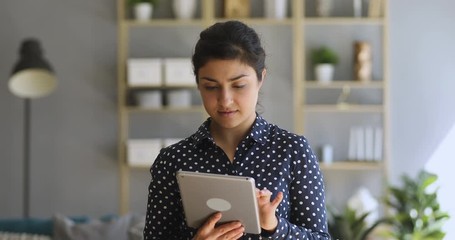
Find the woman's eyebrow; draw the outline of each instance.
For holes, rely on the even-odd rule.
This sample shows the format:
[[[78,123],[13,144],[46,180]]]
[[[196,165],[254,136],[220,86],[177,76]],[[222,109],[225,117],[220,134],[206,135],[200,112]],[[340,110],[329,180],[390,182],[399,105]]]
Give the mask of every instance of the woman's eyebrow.
[[[234,81],[246,76],[248,76],[248,74],[240,74],[240,75],[233,77],[227,80],[231,81]],[[215,79],[210,77],[207,77],[203,76],[205,77],[200,77],[200,80],[205,80],[213,82],[219,82]]]

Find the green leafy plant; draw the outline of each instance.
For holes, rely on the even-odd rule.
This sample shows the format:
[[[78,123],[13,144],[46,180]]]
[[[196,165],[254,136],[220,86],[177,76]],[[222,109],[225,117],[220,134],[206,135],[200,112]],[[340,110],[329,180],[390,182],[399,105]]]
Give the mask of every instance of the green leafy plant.
[[[386,219],[390,226],[385,236],[401,240],[440,240],[444,238],[445,234],[442,230],[443,223],[449,218],[448,214],[440,209],[440,205],[437,198],[437,189],[432,192],[427,188],[437,180],[437,175],[425,171],[421,171],[415,180],[406,175],[402,176],[403,186],[399,187],[389,186],[388,194],[385,199],[385,204],[391,209],[392,213],[389,218]]]
[[[157,5],[159,2],[159,0],[127,0],[127,4],[130,6],[133,6],[134,4],[143,3],[149,3],[153,5]]]
[[[333,210],[329,211],[331,216],[330,216],[328,224],[330,234],[333,239],[348,240],[366,240],[369,234],[380,224],[385,220],[376,221],[372,226],[368,226],[365,220],[370,213],[368,212],[360,215],[359,216],[355,210],[348,207],[347,206],[341,214],[335,214]]]
[[[313,64],[317,65],[318,64],[332,64],[336,65],[338,62],[338,55],[336,52],[329,48],[325,46],[318,48],[313,50],[312,54],[312,58]]]

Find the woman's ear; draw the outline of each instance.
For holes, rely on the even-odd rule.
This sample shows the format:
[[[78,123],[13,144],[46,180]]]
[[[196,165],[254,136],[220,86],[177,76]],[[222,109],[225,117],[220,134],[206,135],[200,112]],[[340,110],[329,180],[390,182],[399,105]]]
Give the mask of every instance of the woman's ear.
[[[259,83],[259,89],[261,87],[263,82],[265,81],[266,75],[266,69],[265,67],[262,71],[261,76],[262,77],[260,82]]]

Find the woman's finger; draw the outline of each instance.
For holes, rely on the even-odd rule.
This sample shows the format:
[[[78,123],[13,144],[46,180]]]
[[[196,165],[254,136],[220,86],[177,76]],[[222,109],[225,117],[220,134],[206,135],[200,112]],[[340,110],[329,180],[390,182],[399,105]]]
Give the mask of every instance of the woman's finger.
[[[283,194],[282,192],[278,192],[277,196],[275,198],[271,203],[272,207],[275,209],[276,209],[283,199]]]
[[[211,229],[215,228],[215,226],[219,220],[220,220],[222,216],[221,212],[217,212],[217,213],[212,214],[205,223],[206,227],[207,227]]]

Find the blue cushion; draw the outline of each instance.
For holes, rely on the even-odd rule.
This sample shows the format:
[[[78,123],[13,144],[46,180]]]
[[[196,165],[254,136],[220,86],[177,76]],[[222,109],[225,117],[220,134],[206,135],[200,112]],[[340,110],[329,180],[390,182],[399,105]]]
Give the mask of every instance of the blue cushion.
[[[16,233],[26,233],[43,235],[52,236],[53,232],[53,218],[12,218],[10,219],[0,219],[0,231]],[[79,223],[85,223],[89,221],[89,218],[84,216],[76,216],[74,217],[70,217],[74,222]]]
[[[0,231],[10,232],[15,233],[25,233],[38,234],[43,235],[52,236],[53,228],[53,220],[49,218],[50,219],[39,219],[35,218],[21,219],[0,219]]]

